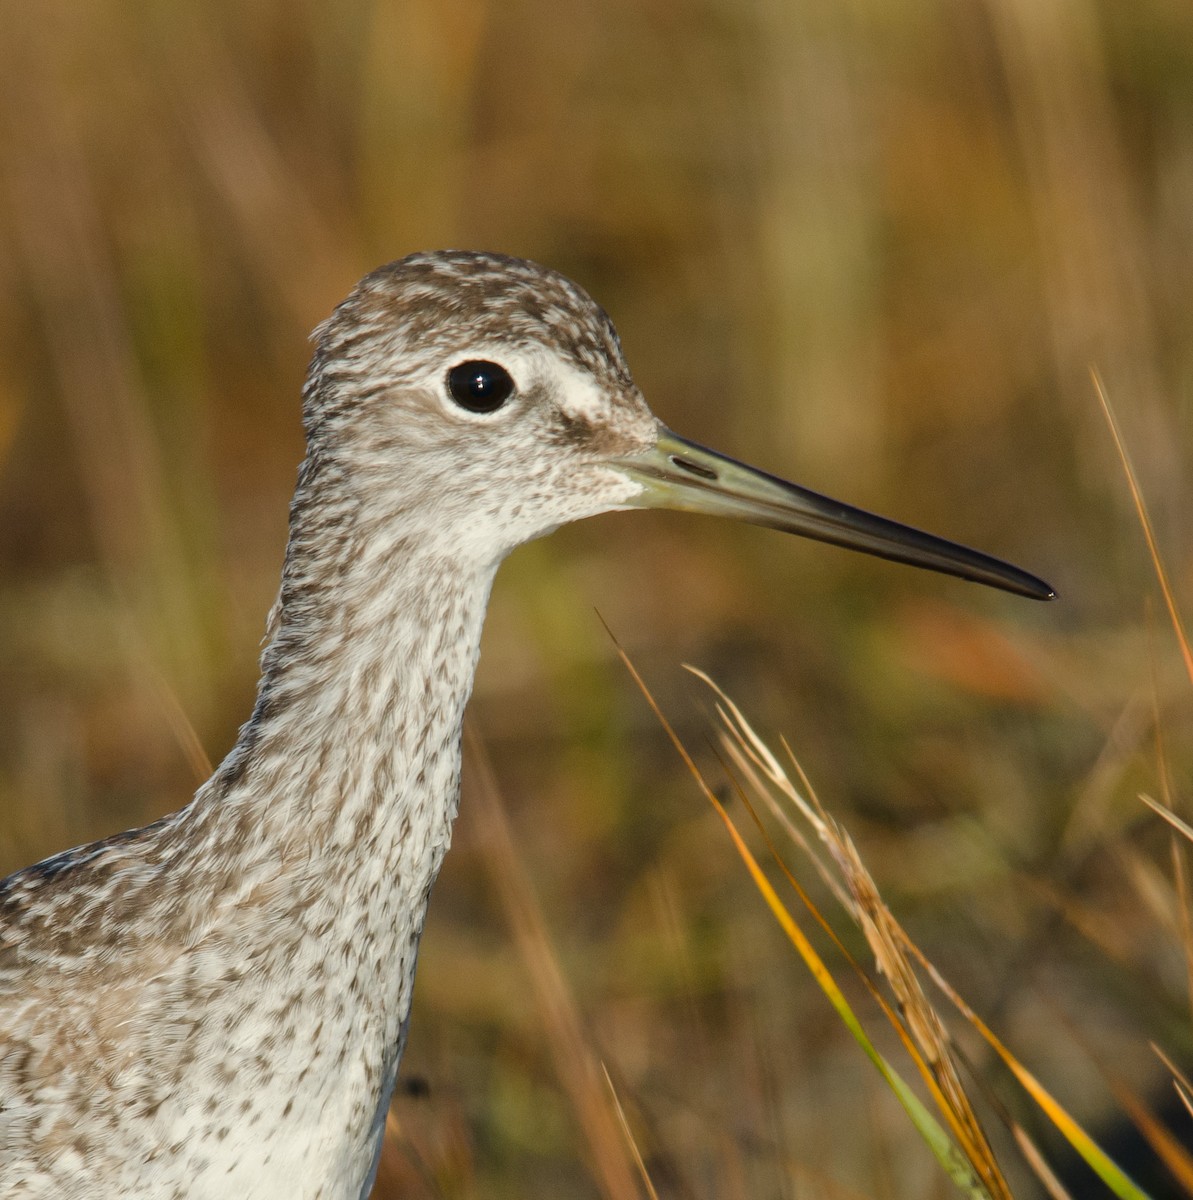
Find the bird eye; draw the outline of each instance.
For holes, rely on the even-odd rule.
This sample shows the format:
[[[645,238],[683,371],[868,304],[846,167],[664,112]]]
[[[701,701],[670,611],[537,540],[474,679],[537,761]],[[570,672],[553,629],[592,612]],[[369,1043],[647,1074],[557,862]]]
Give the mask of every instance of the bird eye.
[[[506,369],[494,362],[482,360],[468,360],[450,369],[447,376],[448,389],[455,402],[468,411],[479,413],[490,413],[499,408],[514,392],[514,382]]]

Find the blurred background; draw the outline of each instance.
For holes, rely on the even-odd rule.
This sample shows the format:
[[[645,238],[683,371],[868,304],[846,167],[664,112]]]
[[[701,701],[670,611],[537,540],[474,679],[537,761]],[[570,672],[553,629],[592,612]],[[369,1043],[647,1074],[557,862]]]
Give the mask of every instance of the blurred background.
[[[1167,795],[1190,816],[1191,693],[1089,371],[1098,368],[1134,459],[1179,603],[1193,592],[1189,468],[1193,450],[1193,9],[1178,0],[846,0],[175,0],[44,0],[5,9],[0,79],[0,872],[179,807],[196,786],[200,754],[219,760],[249,712],[301,443],[299,396],[312,328],[369,268],[417,249],[470,246],[532,257],[575,277],[611,312],[646,398],[672,428],[774,472],[1019,562],[1049,579],[1062,598],[1047,607],[760,530],[669,514],[609,515],[517,552],[498,576],[472,711],[504,804],[509,854],[476,799],[474,768],[424,938],[413,1026],[377,1196],[624,1196],[581,1104],[538,980],[552,966],[586,1056],[606,1064],[661,1194],[680,1197],[948,1195],[949,1186],[784,942],[716,821],[618,660],[604,617],[714,780],[707,696],[680,664],[708,670],[770,738],[787,737],[828,806],[850,829],[895,910],[939,965],[1067,1105],[1099,1131],[1121,1120],[1117,1085],[1158,1106],[1173,1093],[1149,1041],[1189,1064],[1190,1000],[1169,836],[1136,794]],[[509,880],[541,908],[536,935],[519,935]],[[1038,1186],[1009,1162],[1025,1196]]]

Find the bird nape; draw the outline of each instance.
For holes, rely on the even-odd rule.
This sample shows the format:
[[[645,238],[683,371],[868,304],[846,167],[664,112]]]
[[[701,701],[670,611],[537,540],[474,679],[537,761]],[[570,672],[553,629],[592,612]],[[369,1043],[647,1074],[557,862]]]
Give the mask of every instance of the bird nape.
[[[369,1193],[406,1032],[416,955],[430,888],[446,852],[457,807],[461,726],[492,577],[508,551],[567,522],[614,509],[657,506],[732,516],[1039,598],[1053,595],[1046,583],[1004,562],[801,489],[679,438],[657,423],[634,383],[610,319],[577,285],[537,264],[487,253],[443,252],[414,255],[370,273],[320,328],[302,402],[307,445],[290,511],[289,539],[254,709],[228,756],[186,807],[152,825],[57,855],[0,882],[0,1193],[6,1197],[354,1198]]]

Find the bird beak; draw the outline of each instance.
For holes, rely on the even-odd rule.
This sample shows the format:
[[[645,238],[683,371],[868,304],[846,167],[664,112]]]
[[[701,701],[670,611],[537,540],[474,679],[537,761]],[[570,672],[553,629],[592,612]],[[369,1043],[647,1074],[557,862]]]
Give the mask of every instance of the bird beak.
[[[1038,600],[1054,599],[1054,590],[1040,579],[1001,560],[826,497],[763,472],[687,440],[661,426],[656,446],[644,452],[617,460],[614,465],[643,487],[641,492],[628,502],[635,507],[656,507],[725,516],[966,579]]]

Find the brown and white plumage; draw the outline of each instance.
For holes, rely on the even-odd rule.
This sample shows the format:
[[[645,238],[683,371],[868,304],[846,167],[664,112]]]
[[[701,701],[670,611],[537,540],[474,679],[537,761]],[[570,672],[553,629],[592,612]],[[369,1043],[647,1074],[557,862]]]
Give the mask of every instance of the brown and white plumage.
[[[231,752],[187,807],[152,825],[53,857],[0,882],[0,1194],[6,1197],[355,1198],[368,1194],[405,1035],[416,957],[429,891],[447,849],[457,804],[460,732],[490,586],[499,562],[517,544],[599,511],[644,504],[721,511],[1037,595],[1045,585],[1001,563],[817,498],[683,442],[658,426],[633,383],[610,320],[577,286],[536,265],[493,255],[452,252],[414,256],[371,273],[321,328],[303,400],[307,447],[291,509],[289,542],[255,707]],[[512,379],[512,394],[491,411],[459,404],[448,375],[460,363],[498,364]]]

